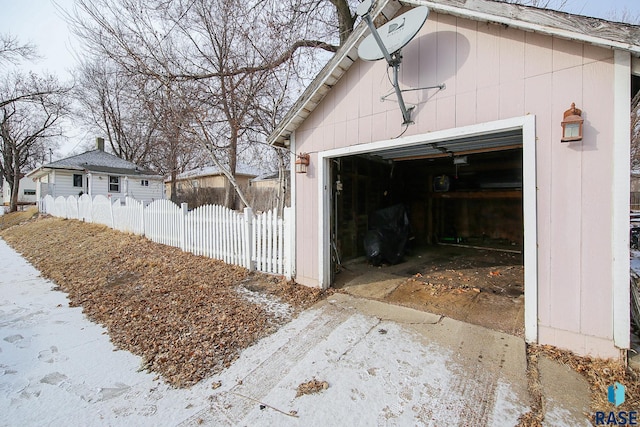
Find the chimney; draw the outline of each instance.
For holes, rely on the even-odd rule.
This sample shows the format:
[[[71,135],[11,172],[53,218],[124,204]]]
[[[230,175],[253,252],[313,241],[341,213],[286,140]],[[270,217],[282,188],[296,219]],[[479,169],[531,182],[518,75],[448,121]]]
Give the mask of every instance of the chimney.
[[[104,151],[104,139],[100,137],[97,137],[96,140],[96,148],[101,151]]]

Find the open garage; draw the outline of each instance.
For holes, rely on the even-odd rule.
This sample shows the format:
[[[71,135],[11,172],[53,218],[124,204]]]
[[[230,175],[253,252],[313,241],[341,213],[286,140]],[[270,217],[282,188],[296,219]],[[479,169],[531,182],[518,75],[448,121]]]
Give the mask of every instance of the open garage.
[[[466,321],[517,335],[524,334],[524,279],[523,166],[522,129],[506,131],[420,144],[400,148],[394,147],[361,154],[330,158],[331,180],[331,285],[353,294],[392,302]],[[379,254],[379,245],[371,246],[371,236],[382,235],[383,254]]]

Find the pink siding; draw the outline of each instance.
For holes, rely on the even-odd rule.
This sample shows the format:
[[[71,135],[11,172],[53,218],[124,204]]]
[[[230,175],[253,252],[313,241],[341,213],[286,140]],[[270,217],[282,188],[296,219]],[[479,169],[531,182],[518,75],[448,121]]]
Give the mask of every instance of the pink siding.
[[[418,105],[414,113],[415,124],[406,131],[406,136],[532,114],[536,116],[537,197],[539,342],[571,349],[581,354],[616,356],[612,328],[612,280],[611,215],[613,111],[613,51],[561,39],[433,13],[416,39],[406,49],[400,82],[404,88],[446,83],[446,90],[435,89],[406,93],[405,102]],[[401,115],[395,101],[380,102],[380,96],[391,91],[385,61],[373,63],[358,61],[296,132],[297,151],[315,153],[326,150],[393,138],[401,131]],[[297,281],[318,286],[318,211],[317,178],[311,170],[306,176],[297,175],[298,232]],[[583,143],[561,144],[560,139],[562,114],[573,102],[585,112],[585,138]],[[312,154],[311,169],[317,157]]]
[[[613,273],[611,262],[604,262],[611,257],[610,247],[604,243],[610,240],[612,225],[611,216],[604,214],[600,216],[586,214],[590,212],[601,212],[603,202],[611,200],[612,183],[595,172],[613,163],[611,148],[611,138],[605,135],[613,135],[613,109],[604,110],[604,106],[613,105],[613,85],[599,84],[597,82],[610,81],[612,62],[610,58],[608,61],[586,63],[583,67],[582,77],[584,84],[583,99],[585,105],[592,106],[593,110],[584,113],[587,138],[583,142],[581,153],[583,166],[582,185],[582,256],[582,277],[583,287],[586,291],[581,296],[581,332],[600,337],[607,337],[613,328],[612,317],[601,318],[592,314],[603,311],[608,312],[613,304],[610,284]],[[600,112],[595,109],[595,105],[602,105]]]

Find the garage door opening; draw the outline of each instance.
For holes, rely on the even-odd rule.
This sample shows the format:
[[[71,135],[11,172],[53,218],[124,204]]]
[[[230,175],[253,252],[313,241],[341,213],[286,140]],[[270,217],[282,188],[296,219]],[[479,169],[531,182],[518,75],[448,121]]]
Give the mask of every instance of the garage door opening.
[[[520,336],[524,335],[525,325],[524,314],[525,308],[523,170],[522,130],[512,131],[395,149],[381,150],[329,158],[330,202],[331,285],[359,296],[367,297],[424,310]],[[376,227],[375,212],[390,207],[404,210],[409,226],[401,262],[391,259],[372,259],[365,246],[366,235]]]

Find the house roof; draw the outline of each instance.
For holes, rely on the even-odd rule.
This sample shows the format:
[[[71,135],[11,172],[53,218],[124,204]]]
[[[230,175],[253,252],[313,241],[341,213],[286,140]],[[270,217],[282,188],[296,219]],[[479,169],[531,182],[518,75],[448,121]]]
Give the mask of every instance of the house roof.
[[[221,169],[216,166],[206,166],[186,171],[177,175],[175,180],[180,180],[194,178],[222,175]],[[245,164],[237,164],[236,169],[236,175],[255,177],[260,175],[262,173],[255,168]],[[171,178],[167,178],[164,182],[171,182]]]
[[[371,14],[377,25],[384,23],[393,18],[402,6],[427,6],[432,12],[451,15],[468,19],[505,25],[514,28],[596,45],[602,47],[630,52],[634,57],[640,57],[640,26],[614,22],[556,11],[489,0],[409,0],[405,1],[391,0],[381,0]],[[369,34],[366,24],[361,20],[351,35],[337,53],[332,57],[302,94],[269,137],[267,143],[282,146],[296,129],[313,111],[331,89],[358,59],[357,45]],[[640,70],[634,71],[640,74]]]
[[[27,176],[34,178],[44,175],[51,170],[60,170],[83,171],[132,176],[151,178],[162,178],[160,175],[148,170],[141,168],[133,163],[98,149],[96,149],[72,156],[53,162],[44,165],[28,173]]]
[[[279,177],[279,173],[280,172],[277,171],[273,172],[269,172],[256,177],[251,180],[252,182],[256,182],[268,180],[278,179]]]

